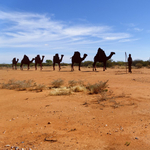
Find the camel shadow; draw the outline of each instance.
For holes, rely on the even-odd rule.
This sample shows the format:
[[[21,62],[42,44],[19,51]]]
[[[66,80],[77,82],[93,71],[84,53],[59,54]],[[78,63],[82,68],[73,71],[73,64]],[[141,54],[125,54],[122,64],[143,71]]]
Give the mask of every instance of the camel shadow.
[[[33,70],[19,70],[25,72],[31,72],[35,70]]]
[[[73,72],[75,71],[71,71],[67,70],[69,71],[65,70],[67,71],[58,71],[61,72]]]
[[[124,75],[129,73],[123,72],[125,73],[121,72],[123,73],[118,72],[120,73],[116,72],[115,75]]]
[[[80,71],[83,72],[100,72],[98,71]]]
[[[124,71],[115,71],[115,75],[121,75],[130,74],[128,72]]]
[[[54,70],[39,70],[42,72],[52,72]]]

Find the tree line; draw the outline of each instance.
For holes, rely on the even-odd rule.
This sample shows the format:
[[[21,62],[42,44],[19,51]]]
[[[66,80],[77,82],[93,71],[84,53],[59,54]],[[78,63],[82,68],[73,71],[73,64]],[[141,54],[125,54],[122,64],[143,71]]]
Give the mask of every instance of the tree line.
[[[132,62],[132,66],[136,67],[137,68],[147,67],[150,68],[150,60],[145,61],[141,60],[135,60]],[[126,66],[127,64],[127,62],[121,61],[114,61],[111,59],[107,61],[107,67],[122,66]],[[85,61],[81,63],[81,66],[84,67],[89,67],[89,68],[93,67],[93,61]],[[53,65],[53,61],[51,60],[46,60],[45,63],[43,61],[42,65],[45,66],[51,66]],[[0,64],[0,67],[12,67],[12,64]],[[62,61],[61,66],[68,66],[72,64],[70,63],[63,63]],[[103,67],[103,64],[102,63],[98,63],[97,62],[96,67]],[[31,62],[30,66],[34,66],[36,64],[32,63]],[[21,63],[17,63],[17,66],[20,66]],[[79,64],[74,64],[74,66],[76,66]]]

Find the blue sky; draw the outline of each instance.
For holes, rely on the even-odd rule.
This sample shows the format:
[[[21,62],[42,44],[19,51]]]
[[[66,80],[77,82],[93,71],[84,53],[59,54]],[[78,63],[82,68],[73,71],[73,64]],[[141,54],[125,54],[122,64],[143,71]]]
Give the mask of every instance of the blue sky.
[[[115,61],[125,61],[125,52],[131,53],[133,60],[137,59],[148,60],[150,57],[150,21],[149,17],[150,13],[150,0],[0,0],[0,63],[10,63],[13,57],[19,58],[19,63],[25,54],[28,55],[30,59],[34,57],[38,54],[45,55],[45,60],[51,59],[55,53],[64,54],[63,62],[70,63],[70,57],[73,55],[74,51],[80,51],[81,55],[87,52],[88,56],[85,60],[93,60],[98,48],[101,47],[108,56],[112,50],[117,53],[111,58]]]

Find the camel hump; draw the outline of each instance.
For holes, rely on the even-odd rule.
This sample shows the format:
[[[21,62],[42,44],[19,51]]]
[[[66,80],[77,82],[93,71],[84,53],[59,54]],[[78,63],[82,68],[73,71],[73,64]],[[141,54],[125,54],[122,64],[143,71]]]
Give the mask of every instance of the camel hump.
[[[37,55],[35,58],[36,61],[40,61],[40,55]]]
[[[26,60],[30,61],[29,60],[28,55],[27,57],[25,54],[23,59]]]
[[[37,58],[40,58],[40,55],[37,55]]]
[[[97,54],[97,56],[98,54],[100,58],[106,58],[106,54],[105,54],[104,50],[103,50],[100,48],[99,47]]]
[[[25,59],[29,57],[25,55],[24,56]]]
[[[57,62],[59,61],[59,54],[57,52],[53,58],[53,63],[54,61]]]
[[[13,63],[16,59],[17,58],[13,58],[12,62],[13,60]]]
[[[76,51],[74,53],[75,58],[76,57],[80,57],[80,52]]]
[[[56,53],[55,56],[58,57],[59,57],[58,53]]]

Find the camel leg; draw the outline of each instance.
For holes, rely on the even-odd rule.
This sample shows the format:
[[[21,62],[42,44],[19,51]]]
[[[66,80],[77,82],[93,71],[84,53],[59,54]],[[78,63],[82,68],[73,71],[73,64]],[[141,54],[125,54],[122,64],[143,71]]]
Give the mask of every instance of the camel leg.
[[[105,72],[106,66],[106,62],[104,62],[103,72],[104,70]]]
[[[35,70],[37,70],[37,64],[35,62]]]
[[[40,64],[41,68],[42,71],[42,64]]]
[[[80,69],[81,63],[79,63],[79,71],[82,71]]]
[[[59,67],[59,72],[61,70],[60,63],[58,63]]]
[[[74,71],[74,63],[72,63],[71,66],[71,71]]]
[[[53,63],[53,70],[55,70],[55,63]]]
[[[20,70],[23,70],[22,65],[21,63],[20,68]]]
[[[30,68],[29,67],[29,63],[28,66],[28,71]]]
[[[93,65],[93,71],[96,71],[96,62],[94,62]]]
[[[15,64],[15,70],[17,70],[17,64]]]

